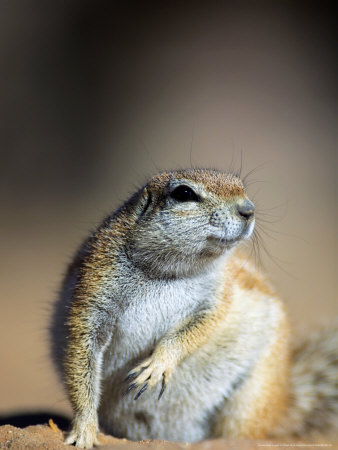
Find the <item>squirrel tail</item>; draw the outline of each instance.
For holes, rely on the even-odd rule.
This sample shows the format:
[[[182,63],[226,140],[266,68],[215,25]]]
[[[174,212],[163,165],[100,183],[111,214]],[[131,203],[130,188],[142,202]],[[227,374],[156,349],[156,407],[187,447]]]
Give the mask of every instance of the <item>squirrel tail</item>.
[[[289,407],[283,421],[279,425],[274,435],[280,437],[285,436],[310,437],[315,435],[319,436],[338,435],[338,322],[336,325],[327,329],[323,329],[295,343],[293,347],[291,366],[291,386]]]

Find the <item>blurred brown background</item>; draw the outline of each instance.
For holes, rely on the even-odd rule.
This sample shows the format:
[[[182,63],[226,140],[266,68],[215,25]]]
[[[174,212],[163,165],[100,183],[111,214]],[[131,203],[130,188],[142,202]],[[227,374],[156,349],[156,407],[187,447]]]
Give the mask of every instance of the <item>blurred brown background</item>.
[[[337,314],[337,215],[336,84],[334,4],[328,2],[254,1],[195,2],[109,1],[2,1],[0,5],[0,127],[2,212],[1,217],[0,414],[39,409],[67,413],[69,408],[48,357],[47,327],[50,309],[66,265],[74,251],[89,230],[159,168],[203,166],[227,170],[233,162],[238,169],[242,153],[244,173],[262,164],[250,178],[254,182],[249,189],[259,208],[272,216],[260,215],[270,236],[262,235],[271,258],[263,254],[264,266],[286,301],[296,328],[302,329],[330,319]]]

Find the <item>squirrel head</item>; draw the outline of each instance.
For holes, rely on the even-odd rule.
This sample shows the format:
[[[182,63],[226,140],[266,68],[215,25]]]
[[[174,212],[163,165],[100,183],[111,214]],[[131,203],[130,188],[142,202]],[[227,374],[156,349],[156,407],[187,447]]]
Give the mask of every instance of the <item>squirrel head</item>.
[[[128,252],[136,264],[156,276],[181,277],[195,274],[211,262],[227,253],[241,241],[250,238],[254,227],[254,205],[248,198],[241,180],[234,175],[208,169],[188,169],[162,173],[152,178],[138,193],[134,210],[137,216],[128,239]]]

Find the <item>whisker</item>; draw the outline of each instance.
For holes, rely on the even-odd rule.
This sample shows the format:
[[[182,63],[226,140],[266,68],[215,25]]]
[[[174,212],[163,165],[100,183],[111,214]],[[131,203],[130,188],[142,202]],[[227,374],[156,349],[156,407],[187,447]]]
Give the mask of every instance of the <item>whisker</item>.
[[[283,232],[279,230],[275,230],[271,228],[266,226],[265,224],[263,225],[260,223],[258,222],[263,222],[270,223],[268,222],[270,221],[265,221],[261,219],[258,218],[256,224],[261,230],[267,234],[267,231],[274,234],[288,237],[296,239],[306,243],[309,243],[309,241],[298,235],[296,235],[288,233]],[[276,222],[269,222],[271,223],[275,223]]]
[[[247,188],[255,184],[260,183],[265,184],[269,184],[271,183],[267,180],[254,180],[250,182],[245,184],[246,189]]]
[[[286,207],[287,210],[288,204],[287,200],[286,202],[284,202],[273,207],[267,208],[260,208],[259,210],[264,212],[266,211],[270,211],[278,209],[282,207]]]
[[[289,276],[295,279],[297,278],[290,272],[285,269],[282,265],[282,264],[286,264],[287,262],[277,257],[272,255],[270,251],[267,248],[265,244],[259,231],[257,229],[253,232],[256,234],[259,244],[260,248],[280,270]]]
[[[282,219],[280,217],[276,216],[266,216],[271,217],[271,219],[267,219],[260,217],[259,218],[256,214],[256,221],[262,222],[263,223],[274,224],[280,222]],[[275,217],[274,219],[272,218]]]
[[[263,227],[258,223],[256,223],[256,225],[260,230],[262,232],[269,237],[269,238],[275,240],[273,241],[277,241],[277,238],[273,236],[264,229],[264,227]]]
[[[241,148],[240,155],[240,166],[238,170],[234,171],[234,175],[239,178],[241,178],[242,174],[243,164],[243,151]]]
[[[190,167],[192,168],[194,167],[192,161],[193,144],[194,140],[195,123],[195,121],[194,120],[192,130],[192,134],[190,146],[190,155],[189,153]]]
[[[248,172],[242,179],[243,184],[246,185],[246,181],[248,178],[249,177],[263,167],[271,163],[271,161],[267,161],[257,166]]]
[[[234,172],[234,161],[235,157],[234,159],[235,150],[233,148],[232,153],[231,160],[229,165],[228,168],[228,172],[229,174],[233,174]]]

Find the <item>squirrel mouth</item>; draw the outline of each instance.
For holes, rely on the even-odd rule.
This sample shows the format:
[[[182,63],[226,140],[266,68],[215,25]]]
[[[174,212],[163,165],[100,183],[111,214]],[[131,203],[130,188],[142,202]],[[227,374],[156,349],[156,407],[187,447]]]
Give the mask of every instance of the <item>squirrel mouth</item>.
[[[215,244],[223,248],[230,248],[239,242],[242,238],[241,234],[240,236],[233,238],[229,239],[225,237],[210,236],[208,239],[209,240]]]
[[[217,232],[210,234],[207,239],[211,245],[220,249],[225,250],[232,248],[240,242],[249,239],[253,231],[255,220],[250,220],[242,229],[237,231],[237,233],[227,233],[227,230],[219,230],[218,234]]]

